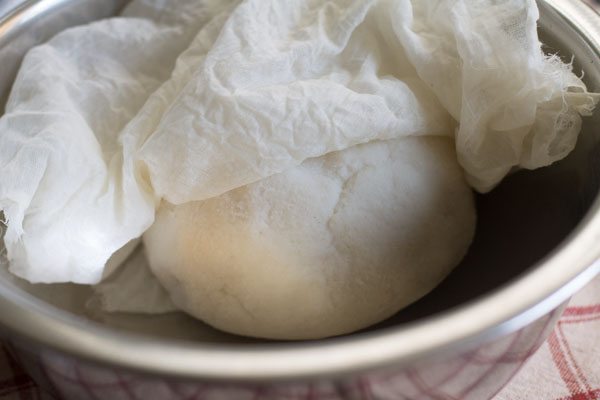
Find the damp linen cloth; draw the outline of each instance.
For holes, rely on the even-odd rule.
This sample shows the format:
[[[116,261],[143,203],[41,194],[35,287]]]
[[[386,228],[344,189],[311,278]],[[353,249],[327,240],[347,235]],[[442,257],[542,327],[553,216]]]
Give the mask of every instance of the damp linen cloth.
[[[146,1],[134,2],[133,9],[164,15],[164,19],[119,17],[68,30],[29,52],[24,60],[0,124],[0,204],[8,224],[5,239],[11,272],[32,282],[57,282],[98,283],[110,256],[129,241],[142,235],[152,224],[161,200],[176,205],[209,199],[298,166],[306,160],[366,143],[412,136],[439,136],[454,139],[458,159],[474,189],[489,191],[512,167],[537,168],[563,158],[574,147],[583,115],[590,115],[597,99],[571,71],[572,67],[542,53],[536,30],[538,12],[534,1],[432,1],[384,0],[193,2]]]

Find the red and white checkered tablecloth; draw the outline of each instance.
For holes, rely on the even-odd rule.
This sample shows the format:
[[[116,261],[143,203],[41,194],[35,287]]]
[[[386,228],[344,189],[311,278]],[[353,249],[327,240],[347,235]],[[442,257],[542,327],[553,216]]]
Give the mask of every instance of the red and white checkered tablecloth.
[[[596,279],[573,298],[549,338],[511,382],[494,400],[514,400],[529,399],[552,400],[600,400],[600,276]]]
[[[499,393],[494,400],[600,400],[600,277],[598,277],[573,298],[553,332],[545,343],[529,360],[508,386]],[[0,400],[50,400],[48,394],[42,392],[6,351],[0,349]]]

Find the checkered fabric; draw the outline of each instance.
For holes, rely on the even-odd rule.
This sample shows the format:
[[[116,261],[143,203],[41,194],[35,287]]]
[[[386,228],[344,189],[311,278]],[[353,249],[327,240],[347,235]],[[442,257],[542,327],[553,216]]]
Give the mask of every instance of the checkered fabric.
[[[14,356],[6,350],[0,351],[0,400],[141,400],[154,399],[201,400],[276,399],[299,400],[335,400],[343,398],[358,400],[400,399],[445,400],[483,399],[476,389],[483,384],[490,386],[483,379],[497,379],[501,382],[517,372],[514,361],[531,356],[524,366],[494,400],[600,400],[600,276],[573,298],[547,340],[534,354],[527,354],[529,349],[536,348],[535,339],[527,335],[512,335],[488,348],[477,350],[455,360],[456,366],[439,366],[453,372],[441,381],[434,381],[429,378],[443,376],[432,368],[424,371],[417,368],[403,375],[376,376],[346,384],[301,385],[282,388],[252,386],[220,387],[179,384],[141,379],[134,376],[82,366],[73,360],[56,358],[42,368],[58,395],[52,395],[38,387],[19,366]],[[452,381],[464,383],[466,379],[473,379],[466,390],[452,391]],[[547,332],[542,323],[538,335]],[[377,384],[385,381],[385,385]]]
[[[21,368],[8,353],[5,349],[0,348],[0,399],[29,400],[40,399],[39,391],[36,385],[26,373]]]
[[[565,311],[550,337],[529,361],[511,383],[494,400],[541,399],[564,400],[595,400],[600,399],[600,278],[596,278],[592,283],[574,297]]]

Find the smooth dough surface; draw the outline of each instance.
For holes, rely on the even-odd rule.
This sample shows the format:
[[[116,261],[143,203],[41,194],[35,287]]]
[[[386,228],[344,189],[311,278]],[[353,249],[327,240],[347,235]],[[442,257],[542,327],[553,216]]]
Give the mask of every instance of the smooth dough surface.
[[[368,143],[306,161],[298,167],[205,201],[174,206],[166,203],[158,212],[156,222],[144,236],[150,266],[178,307],[217,328],[242,335],[279,339],[305,339],[325,337],[351,332],[385,319],[424,295],[440,282],[463,257],[473,237],[476,217],[472,193],[457,162],[452,140],[444,138],[406,138]]]

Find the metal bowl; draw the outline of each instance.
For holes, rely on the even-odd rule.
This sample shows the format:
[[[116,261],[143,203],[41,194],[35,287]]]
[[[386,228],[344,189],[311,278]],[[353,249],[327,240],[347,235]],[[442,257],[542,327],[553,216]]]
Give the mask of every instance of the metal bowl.
[[[343,337],[310,342],[279,343],[248,341],[217,333],[197,322],[178,316],[170,320],[132,316],[92,316],[76,303],[87,289],[64,285],[33,288],[0,271],[0,325],[15,354],[44,389],[68,399],[111,399],[122,398],[167,399],[200,398],[263,399],[434,399],[487,399],[501,389],[548,335],[568,298],[600,272],[600,202],[597,198],[600,181],[600,130],[597,116],[586,120],[577,148],[568,158],[546,169],[516,172],[491,193],[477,198],[479,220],[474,244],[464,261],[438,289],[396,316],[368,330]],[[25,51],[65,28],[116,14],[127,0],[5,0],[0,3],[0,105],[4,102]],[[589,89],[600,92],[600,16],[580,1],[540,0],[540,33],[549,53],[558,53],[568,61],[574,56],[576,70],[584,72]],[[194,335],[184,338],[171,336],[156,327],[173,323],[188,324]],[[65,301],[56,299],[64,292],[74,293]]]

